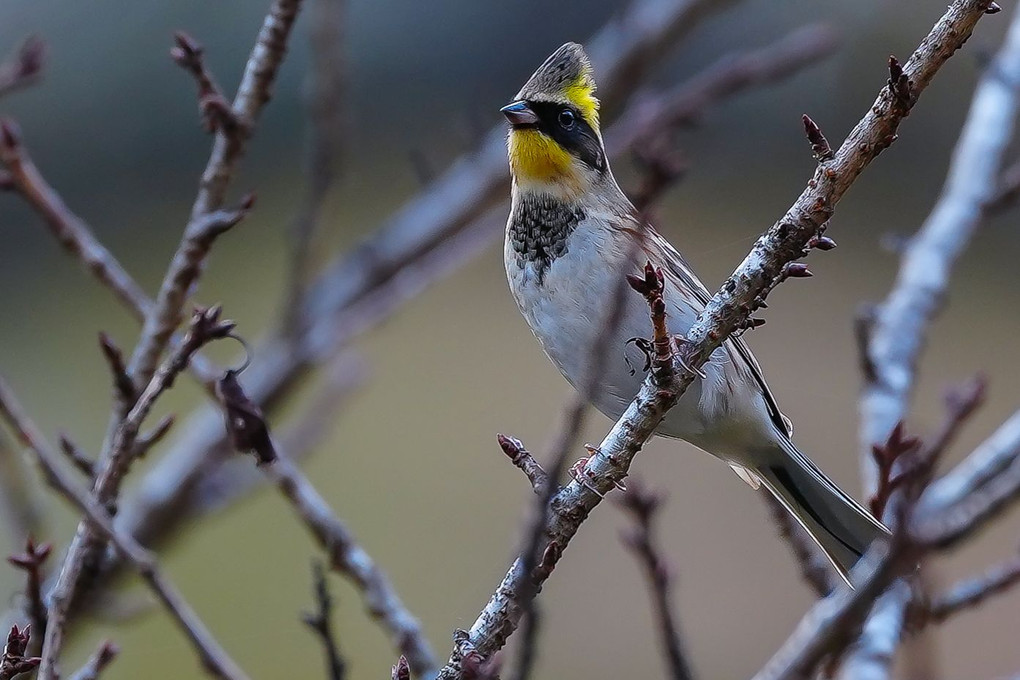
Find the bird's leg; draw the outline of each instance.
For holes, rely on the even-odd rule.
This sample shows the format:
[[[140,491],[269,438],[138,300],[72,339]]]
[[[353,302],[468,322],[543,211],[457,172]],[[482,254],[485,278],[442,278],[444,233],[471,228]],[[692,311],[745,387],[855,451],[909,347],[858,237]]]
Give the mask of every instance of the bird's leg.
[[[599,448],[589,444],[585,444],[584,447],[589,455],[581,458],[572,465],[569,471],[572,478],[580,484],[590,490],[601,498],[604,498],[604,494],[597,489],[593,487],[589,481],[591,477],[587,471],[586,467],[591,457],[600,453]],[[626,487],[621,481],[614,481],[614,487],[622,491],[626,491]]]
[[[673,352],[673,357],[680,365],[684,370],[691,372],[703,379],[707,378],[706,373],[699,368],[691,366],[685,359],[684,347],[687,342],[683,336],[678,335],[673,337],[675,348]]]

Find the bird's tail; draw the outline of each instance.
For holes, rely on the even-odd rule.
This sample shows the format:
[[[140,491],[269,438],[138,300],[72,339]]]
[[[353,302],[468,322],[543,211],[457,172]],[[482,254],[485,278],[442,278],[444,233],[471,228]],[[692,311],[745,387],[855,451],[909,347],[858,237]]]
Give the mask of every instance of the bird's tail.
[[[779,447],[757,458],[766,462],[755,469],[756,475],[768,489],[796,519],[819,546],[844,580],[848,580],[848,572],[864,553],[873,540],[889,533],[887,529],[859,504],[830,480],[786,437],[779,437]]]

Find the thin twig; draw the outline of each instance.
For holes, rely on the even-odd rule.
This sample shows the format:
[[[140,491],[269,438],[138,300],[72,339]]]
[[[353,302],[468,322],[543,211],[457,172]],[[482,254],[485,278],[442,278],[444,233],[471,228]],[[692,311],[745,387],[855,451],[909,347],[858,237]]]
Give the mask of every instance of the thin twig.
[[[328,680],[343,680],[346,674],[346,664],[340,652],[332,626],[331,620],[333,605],[333,600],[328,587],[325,571],[321,562],[315,561],[312,566],[314,585],[313,589],[316,605],[316,610],[314,614],[302,613],[302,620],[318,637],[323,648]]]
[[[654,520],[664,498],[632,480],[619,502],[620,506],[631,515],[634,527],[621,535],[622,542],[635,556],[642,568],[648,585],[656,620],[656,629],[672,680],[691,680],[693,674],[684,652],[677,616],[673,610],[671,599],[671,588],[673,579],[670,566],[657,545],[653,529]]]
[[[307,315],[315,324],[308,333],[309,352],[294,351],[291,344],[276,338],[258,345],[259,362],[245,375],[249,396],[265,409],[278,401],[307,369],[309,358],[328,355],[328,348],[349,339],[388,315],[395,307],[480,252],[501,232],[506,213],[496,209],[462,227],[461,220],[478,213],[505,190],[506,175],[504,133],[500,131],[493,146],[461,160],[446,178],[439,181],[382,228],[369,244],[333,264],[310,290]],[[146,541],[168,534],[194,507],[197,489],[221,467],[227,450],[219,415],[208,409],[197,413],[180,431],[186,433],[141,483],[138,495],[121,503],[121,520]],[[684,23],[715,7],[714,2],[685,2],[669,5],[645,0],[634,7],[635,16],[654,7],[671,12],[665,23]],[[642,51],[645,38],[624,39],[624,51],[603,50],[601,55],[592,54],[601,69],[611,67],[615,59],[630,59],[629,50]],[[634,84],[629,81],[620,88],[601,87],[600,95],[607,108],[618,102]],[[814,62],[818,53],[806,50],[799,61],[790,59],[787,76]],[[624,18],[623,31],[645,31],[645,24]],[[602,34],[608,36],[622,29],[615,24]],[[607,139],[623,131],[610,128]],[[655,27],[647,39],[655,42]],[[492,178],[484,179],[491,168]]]
[[[896,283],[886,301],[876,308],[867,330],[867,344],[861,349],[868,369],[859,408],[861,417],[860,438],[862,478],[866,495],[875,494],[879,472],[868,454],[873,446],[885,440],[894,427],[906,418],[919,355],[930,323],[943,302],[953,264],[965,248],[988,207],[995,201],[1004,151],[1011,138],[1017,106],[1015,85],[1020,75],[1020,13],[1013,20],[1006,39],[993,63],[987,68],[975,92],[968,117],[954,152],[941,198],[917,234],[905,246]],[[888,677],[891,660],[883,651],[897,644],[913,590],[904,586],[897,590],[903,598],[885,597],[874,615],[884,621],[897,621],[896,625],[866,626],[866,634],[844,666],[844,675],[865,680]],[[895,81],[909,85],[913,76],[906,73],[911,62],[898,74],[898,65],[891,63],[890,91],[895,89]]]
[[[171,386],[178,374],[185,369],[192,356],[205,344],[230,335],[235,325],[230,321],[221,321],[219,308],[196,310],[187,334],[175,351],[159,368],[120,421],[109,447],[108,456],[100,459],[93,487],[95,501],[106,505],[116,498],[119,487],[137,452],[136,441],[142,423],[160,395]],[[68,551],[56,583],[52,589],[44,645],[44,660],[40,673],[43,678],[53,677],[56,672],[55,664],[63,643],[68,613],[77,595],[77,587],[86,568],[90,552],[103,543],[95,540],[95,532],[102,527],[93,528],[87,520],[83,519]]]
[[[360,545],[348,527],[337,518],[328,504],[299,469],[277,447],[278,459],[261,468],[290,503],[319,544],[325,549],[331,568],[347,576],[363,593],[366,609],[390,634],[395,647],[407,658],[414,673],[420,675],[431,673],[436,667],[435,658],[418,621],[406,608],[382,570]]]
[[[996,565],[983,574],[960,581],[938,596],[932,597],[926,608],[924,616],[925,622],[940,623],[962,611],[979,606],[989,598],[1012,587],[1020,581],[1020,556],[1016,556]]]
[[[114,257],[98,240],[88,225],[70,210],[59,195],[45,180],[32,161],[13,121],[0,121],[0,160],[6,168],[7,186],[20,194],[29,205],[40,214],[56,240],[119,299],[136,319],[141,320],[147,315],[152,305],[151,300]]]
[[[70,680],[97,680],[105,669],[116,657],[120,651],[118,646],[110,640],[105,640],[100,645],[84,666],[70,676]]]
[[[535,493],[541,493],[547,483],[548,475],[541,465],[524,446],[522,442],[518,439],[501,434],[497,434],[497,440],[502,451],[510,460],[512,464],[523,472],[530,482]]]
[[[273,455],[259,464],[259,468],[273,482],[288,501],[319,544],[325,549],[331,568],[347,576],[363,594],[366,609],[390,634],[395,646],[407,659],[416,675],[430,673],[435,669],[435,658],[417,620],[406,608],[383,572],[356,540],[349,528],[338,519],[329,505],[300,470],[272,439],[265,421],[255,424],[260,415],[248,408],[249,423],[245,426],[251,431],[261,431]],[[227,399],[235,401],[248,399],[239,383],[235,383]]]
[[[45,631],[47,615],[42,593],[43,571],[43,566],[53,549],[49,543],[36,544],[30,535],[26,540],[25,553],[10,555],[7,559],[8,563],[25,572],[26,584],[25,594],[26,602],[26,611],[33,626],[38,635]],[[36,647],[42,648],[37,643]]]
[[[60,456],[46,441],[34,423],[30,420],[4,380],[0,376],[0,415],[8,424],[22,443],[31,450],[44,470],[47,480],[61,496],[70,502],[104,538],[110,542],[143,578],[194,647],[204,667],[215,676],[227,680],[243,680],[246,676],[219,645],[177,590],[162,573],[155,559],[130,536],[115,529],[109,513],[65,471],[60,463]],[[43,649],[43,663],[40,669],[40,680],[55,680],[59,678],[56,653],[59,649],[64,621],[54,617],[51,604],[46,644]],[[49,641],[53,630],[59,631],[58,643],[51,647]]]

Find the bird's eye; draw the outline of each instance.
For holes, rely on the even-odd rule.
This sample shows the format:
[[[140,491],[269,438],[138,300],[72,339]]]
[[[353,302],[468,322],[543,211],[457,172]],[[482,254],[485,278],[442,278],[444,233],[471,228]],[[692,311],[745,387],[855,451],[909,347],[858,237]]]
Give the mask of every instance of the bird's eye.
[[[575,122],[575,114],[569,109],[562,109],[558,116],[558,121],[561,126],[566,129],[572,128]]]

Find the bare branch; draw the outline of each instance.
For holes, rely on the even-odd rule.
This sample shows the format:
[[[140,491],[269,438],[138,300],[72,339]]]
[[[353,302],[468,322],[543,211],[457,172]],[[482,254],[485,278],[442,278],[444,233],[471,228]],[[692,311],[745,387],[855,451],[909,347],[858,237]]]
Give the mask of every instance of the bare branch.
[[[942,304],[952,267],[982,219],[986,207],[995,197],[1004,151],[1012,135],[1017,106],[1016,83],[1020,81],[1020,16],[1013,21],[1001,50],[977,86],[968,117],[956,146],[942,195],[926,221],[904,250],[900,270],[892,291],[883,304],[879,306],[871,329],[868,354],[875,370],[875,378],[866,385],[861,401],[861,449],[867,452],[873,444],[885,440],[892,428],[906,416],[917,361],[928,326]],[[875,469],[865,461],[863,469],[866,488],[874,488]],[[917,84],[908,62],[904,76]]]
[[[985,573],[959,582],[940,595],[933,597],[927,605],[924,616],[925,622],[940,623],[962,611],[979,606],[989,598],[1010,588],[1020,581],[1020,556],[1015,556],[993,567]]]
[[[197,83],[199,109],[203,127],[210,133],[219,131],[230,137],[236,137],[248,134],[245,124],[234,113],[211,73],[206,68],[203,57],[204,48],[194,39],[183,31],[174,34],[175,47],[171,49],[171,58],[180,66],[191,73]]]
[[[226,680],[243,680],[246,676],[215,640],[188,604],[161,572],[155,559],[131,537],[115,529],[109,513],[87,492],[78,485],[60,465],[59,456],[45,440],[35,424],[30,420],[4,380],[0,377],[0,415],[9,425],[22,443],[34,453],[54,489],[84,515],[98,533],[111,543],[142,577],[195,648],[204,667],[216,677]],[[56,590],[52,593],[45,646],[43,650],[43,662],[40,668],[40,680],[56,680],[59,676],[57,669],[57,659],[66,622],[60,611],[66,612],[61,601],[62,593]]]
[[[329,505],[295,464],[272,442],[266,422],[253,412],[249,412],[248,417],[251,422],[246,426],[252,431],[260,431],[274,454],[272,459],[258,466],[290,503],[318,543],[325,549],[331,568],[348,577],[362,593],[368,611],[390,635],[396,647],[407,659],[416,675],[431,672],[435,667],[434,656],[417,620],[407,610],[385,575],[364,549],[360,546],[347,526],[336,517]],[[233,398],[249,401],[238,382],[230,388],[237,391]]]
[[[634,525],[632,529],[621,536],[622,542],[635,556],[642,568],[648,584],[656,619],[656,628],[672,680],[689,680],[694,677],[684,651],[677,618],[671,603],[672,576],[670,566],[656,544],[653,528],[655,518],[664,498],[632,480],[628,488],[619,501],[620,506],[631,515]]]
[[[44,179],[32,161],[13,122],[5,120],[0,122],[0,160],[7,169],[7,187],[18,192],[31,207],[39,213],[60,245],[79,261],[126,306],[135,318],[142,320],[148,313],[153,303],[108,250],[98,241],[88,225],[69,209],[58,194]]]
[[[194,217],[186,229],[180,245],[171,262],[162,283],[156,301],[145,319],[140,338],[126,370],[140,390],[152,377],[161,356],[168,345],[173,334],[183,320],[184,306],[200,274],[204,262],[214,241],[244,218],[254,203],[254,195],[249,195],[243,199],[237,208],[226,210],[217,210]]]
[[[331,619],[333,604],[333,600],[328,587],[325,571],[321,563],[317,561],[313,562],[314,594],[317,608],[314,614],[302,614],[302,620],[316,635],[320,640],[324,653],[328,680],[343,680],[346,674],[346,664],[339,650],[332,627]]]
[[[695,372],[730,334],[742,327],[760,296],[789,263],[801,257],[811,238],[817,236],[820,227],[831,217],[835,205],[868,164],[892,142],[900,121],[946,60],[962,45],[987,7],[987,0],[956,0],[903,68],[911,88],[911,102],[894,101],[889,88],[883,88],[877,99],[829,162],[817,169],[812,180],[787,214],[760,238],[749,255],[707,305],[686,336],[684,348],[688,366],[681,369],[670,389],[663,389],[647,378],[634,400],[587,463],[585,484],[571,483],[554,498],[545,531],[546,538],[564,550],[582,522],[610,488],[623,479],[636,452],[695,378]],[[472,647],[485,657],[501,647],[518,622],[528,594],[534,591],[534,574],[524,570],[523,560],[517,559],[471,629],[469,636]],[[898,573],[897,558],[880,560],[874,572],[883,578],[870,577],[855,594],[850,612],[862,618],[872,602],[888,583],[886,575]],[[445,680],[462,677],[459,651],[455,649],[448,665],[438,675]],[[870,593],[870,600],[859,594]]]
[[[58,439],[60,449],[72,464],[85,475],[85,477],[90,483],[94,482],[96,473],[95,466],[95,462],[85,453],[65,434],[61,434]]]
[[[51,552],[52,546],[48,543],[36,545],[32,537],[27,537],[24,553],[11,555],[7,559],[9,564],[25,572],[26,584],[25,594],[26,602],[26,612],[37,633],[41,634],[46,629],[46,606],[42,597],[43,566]]]

